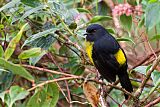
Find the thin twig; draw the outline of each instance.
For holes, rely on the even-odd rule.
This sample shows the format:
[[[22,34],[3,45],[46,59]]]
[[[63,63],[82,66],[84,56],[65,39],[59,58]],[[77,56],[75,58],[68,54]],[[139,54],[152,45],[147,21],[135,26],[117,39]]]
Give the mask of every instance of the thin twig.
[[[45,85],[51,83],[65,80],[77,79],[81,79],[83,77],[79,76],[75,76],[71,77],[68,77],[60,78],[52,80],[49,80],[41,83],[27,90],[30,91],[31,91],[37,88]]]
[[[23,65],[25,64],[21,65],[26,68],[37,70],[51,73],[61,75],[73,77],[78,77],[75,75],[65,73],[52,70],[51,70],[44,68],[37,67],[29,65]]]

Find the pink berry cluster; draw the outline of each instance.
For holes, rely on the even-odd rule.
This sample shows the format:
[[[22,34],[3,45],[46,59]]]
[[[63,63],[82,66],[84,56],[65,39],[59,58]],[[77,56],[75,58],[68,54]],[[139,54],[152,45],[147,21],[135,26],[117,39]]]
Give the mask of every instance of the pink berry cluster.
[[[137,15],[141,15],[142,13],[142,5],[133,6],[127,3],[123,4],[120,4],[116,5],[112,11],[113,16],[120,16],[124,14],[126,14],[126,16],[129,16],[133,14]]]

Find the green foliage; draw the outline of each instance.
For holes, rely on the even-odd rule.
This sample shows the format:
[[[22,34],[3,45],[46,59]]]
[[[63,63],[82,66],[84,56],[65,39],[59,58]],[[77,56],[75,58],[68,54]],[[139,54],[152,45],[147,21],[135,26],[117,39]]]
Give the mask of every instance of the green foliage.
[[[147,5],[145,19],[146,26],[148,30],[151,30],[156,24],[160,23],[160,18],[159,20],[160,14],[160,10],[159,12],[160,8],[160,3],[158,2],[156,3],[152,3]]]
[[[27,71],[21,66],[17,64],[12,64],[14,63],[9,62],[2,58],[0,58],[0,67],[4,67],[3,68],[10,71],[14,74],[16,74],[25,78],[33,82],[34,80],[31,74]]]
[[[12,86],[9,91],[9,93],[5,94],[6,93],[1,93],[2,97],[1,95],[2,102],[3,100],[7,105],[8,107],[12,107],[15,103],[17,101],[23,99],[29,95],[29,92],[22,88],[18,86]]]
[[[86,57],[84,42],[85,40],[83,35],[85,32],[86,26],[93,23],[98,23],[104,26],[108,32],[114,36],[118,42],[122,43],[128,59],[128,66],[131,68],[137,65],[143,56],[148,58],[142,65],[138,65],[131,74],[130,76],[134,91],[131,95],[134,95],[144,79],[154,59],[154,57],[146,55],[152,53],[147,51],[151,46],[153,50],[156,50],[155,54],[159,55],[160,23],[160,5],[159,0],[130,0],[126,1],[132,6],[132,11],[136,11],[135,10],[135,7],[142,4],[143,9],[142,11],[136,10],[141,13],[141,15],[133,14],[127,17],[125,14],[116,16],[112,13],[112,3],[108,3],[104,1],[92,0],[9,0],[9,2],[2,0],[0,3],[1,6],[0,11],[0,67],[0,106],[17,107],[58,107],[61,103],[67,107],[72,105],[74,107],[76,106],[81,107],[81,106],[88,107],[89,105],[83,91],[82,87],[85,80],[97,78],[96,70],[89,61],[88,57]],[[144,106],[155,99],[159,97],[160,75],[158,66],[153,72],[140,96],[141,100],[147,98]],[[122,104],[124,100],[121,95],[122,91],[115,89],[114,89],[109,92],[110,99],[107,95],[106,101],[109,105],[114,107],[119,106],[126,106]],[[82,76],[83,79],[60,80],[58,79],[63,79],[74,76]],[[112,0],[115,6],[119,4],[123,4],[124,0]],[[101,91],[107,91],[99,88],[100,84],[96,82],[96,88]],[[66,73],[72,76],[66,76],[57,74],[60,72]],[[55,83],[48,83],[49,80],[59,80]],[[52,70],[57,73],[49,73]],[[133,106],[129,102],[127,106]],[[131,97],[130,102],[134,101]],[[31,90],[29,92],[25,90]],[[72,102],[69,102],[70,98]]]
[[[56,83],[49,83],[51,84],[47,84],[43,89],[37,89],[33,96],[31,97],[26,106],[27,107],[35,107],[36,104],[36,107],[55,107],[59,97],[59,91],[58,87]]]
[[[15,50],[17,44],[20,40],[22,35],[22,33],[24,29],[27,24],[26,22],[25,26],[24,24],[21,29],[18,33],[10,42],[4,54],[5,60],[8,60],[11,56]]]
[[[121,15],[120,18],[121,23],[125,30],[130,31],[132,27],[132,16]]]
[[[31,48],[31,49],[23,51],[18,57],[20,59],[27,59],[33,57],[39,56],[43,51],[42,52],[41,48]]]

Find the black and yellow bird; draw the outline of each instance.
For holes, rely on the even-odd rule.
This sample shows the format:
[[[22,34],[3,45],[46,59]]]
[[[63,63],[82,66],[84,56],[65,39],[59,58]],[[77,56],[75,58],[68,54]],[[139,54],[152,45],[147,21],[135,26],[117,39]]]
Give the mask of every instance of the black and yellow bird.
[[[85,43],[86,47],[86,51],[90,60],[95,66],[98,70],[102,77],[106,79],[108,81],[112,83],[113,81],[114,83],[116,79],[116,75],[118,76],[122,87],[123,88],[129,92],[133,92],[133,90],[129,77],[127,73],[127,68],[128,68],[126,55],[121,47],[114,37],[110,34],[108,32],[105,28],[98,24],[92,24],[88,26],[86,30],[86,39]],[[125,99],[128,99],[128,95],[125,94]]]

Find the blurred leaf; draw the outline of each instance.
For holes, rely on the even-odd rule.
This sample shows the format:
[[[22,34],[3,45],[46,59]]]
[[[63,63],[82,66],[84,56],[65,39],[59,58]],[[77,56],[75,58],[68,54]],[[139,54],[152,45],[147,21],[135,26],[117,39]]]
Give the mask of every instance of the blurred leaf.
[[[93,83],[89,82],[85,82],[83,85],[83,90],[86,97],[89,102],[91,103],[92,107],[98,107],[99,99],[99,95],[98,90]]]
[[[12,74],[16,74],[25,78],[33,82],[34,80],[31,74],[24,69],[24,68],[17,64],[12,64],[14,63],[9,62],[2,58],[0,58],[0,66],[4,68],[5,69],[9,70],[10,71],[14,73]]]
[[[71,23],[69,26],[69,28],[73,30],[77,28],[77,24],[75,23]]]
[[[9,91],[9,94],[10,98],[8,102],[7,100],[7,104],[9,107],[13,107],[11,106],[18,100],[24,99],[25,97],[29,95],[29,92],[18,86],[12,86]]]
[[[125,30],[130,31],[132,27],[132,16],[121,15],[120,17],[120,21],[124,29],[127,29]]]
[[[151,75],[151,77],[153,81],[154,85],[155,85],[160,83],[160,72],[156,70],[154,70]]]
[[[0,57],[3,57],[4,53],[3,47],[0,45]]]
[[[62,45],[59,50],[59,54],[61,55],[65,55],[68,51],[68,48],[64,45]]]
[[[108,16],[95,16],[87,23],[94,23],[104,21],[112,20],[112,17]]]
[[[159,40],[160,39],[160,35],[156,35],[154,36],[150,39],[151,41],[154,40]]]
[[[143,18],[141,18],[140,22],[138,24],[138,28],[140,28],[144,25],[145,21],[145,20],[144,16]]]
[[[157,2],[157,0],[150,0],[147,2],[152,3]]]
[[[33,57],[29,58],[29,61],[30,65],[35,65],[43,56],[44,55],[46,54],[46,51],[42,51],[42,53],[39,53],[41,54],[36,57]]]
[[[106,28],[109,33],[114,34],[115,34],[115,30],[111,28]]]
[[[4,56],[7,61],[11,56],[15,50],[17,44],[20,40],[24,29],[26,27],[27,23],[23,25],[21,29],[18,33],[10,42],[6,50],[5,51]]]
[[[72,69],[72,74],[76,75],[80,75],[83,74],[85,67],[81,65],[78,65],[74,66],[70,69]]]
[[[148,67],[149,66],[139,66],[134,69],[134,70],[142,74],[146,75],[146,71]]]
[[[88,14],[92,13],[88,10],[83,8],[77,8],[77,10],[81,13],[90,13]]]
[[[35,93],[30,99],[28,102],[26,107],[36,107],[34,106],[39,107],[55,107],[59,97],[59,89],[56,83],[52,83],[45,85],[45,88],[41,89],[40,89],[36,92]]]
[[[12,72],[4,69],[1,67],[0,68],[0,92],[2,92],[9,88],[12,84],[13,76],[14,76]],[[1,68],[2,68],[2,69],[1,70]]]
[[[128,38],[116,38],[117,41],[127,41],[132,43],[135,44],[135,43],[132,39]]]
[[[20,59],[27,59],[31,57],[36,57],[40,55],[44,50],[43,50],[40,48],[31,48],[31,49],[23,51],[18,57]]]
[[[53,36],[54,35],[50,35],[48,39],[48,36],[46,37],[47,34],[52,34],[58,29],[56,28],[53,28],[46,30],[42,32],[40,32],[29,37],[24,43],[22,47],[26,45],[36,44],[36,45],[38,44],[34,42],[38,41],[40,42],[38,42],[41,46],[38,47],[42,47],[42,43],[43,44],[47,44],[50,43],[49,40],[53,41],[53,38],[49,38]]]
[[[21,0],[22,3],[28,6],[35,7],[39,6],[41,3],[39,0]]]
[[[160,10],[159,12],[160,8],[160,4],[158,3],[151,3],[153,4],[148,4],[146,9],[145,20],[146,26],[148,30],[151,30],[154,26],[160,22]]]
[[[0,98],[2,101],[3,102],[6,100],[4,99],[5,97],[6,92],[5,91],[0,93]]]
[[[74,88],[71,90],[74,94],[79,94],[83,93],[83,89],[80,87],[76,88],[78,87]]]
[[[21,1],[19,0],[13,0],[11,1],[3,6],[3,7],[0,8],[0,12],[5,9],[7,9],[13,7],[19,3]]]
[[[20,21],[27,17],[33,13],[35,13],[39,10],[42,10],[44,6],[43,5],[39,5],[41,6],[38,6],[34,8],[32,8],[28,10],[24,13],[20,19]],[[16,21],[16,20],[15,19],[15,21]]]

